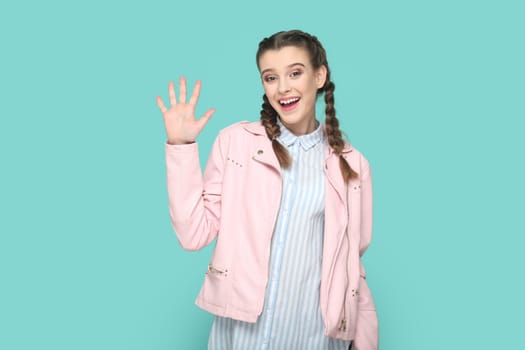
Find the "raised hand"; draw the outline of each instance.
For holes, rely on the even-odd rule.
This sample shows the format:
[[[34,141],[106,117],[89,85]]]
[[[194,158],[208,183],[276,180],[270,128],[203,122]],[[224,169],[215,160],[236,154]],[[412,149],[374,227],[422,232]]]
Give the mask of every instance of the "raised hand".
[[[169,144],[182,144],[194,142],[215,111],[214,109],[209,109],[198,121],[195,117],[195,109],[200,93],[201,83],[200,79],[196,82],[190,100],[186,104],[186,81],[184,77],[180,77],[179,103],[176,99],[174,84],[173,82],[169,82],[169,89],[170,109],[166,108],[160,96],[156,98],[158,106],[163,115],[165,127]]]

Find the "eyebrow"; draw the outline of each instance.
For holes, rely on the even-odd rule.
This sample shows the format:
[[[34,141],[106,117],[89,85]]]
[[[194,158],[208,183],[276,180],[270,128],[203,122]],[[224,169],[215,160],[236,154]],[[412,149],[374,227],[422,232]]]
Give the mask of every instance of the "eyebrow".
[[[294,66],[299,65],[303,67],[304,69],[305,65],[303,63],[297,62],[298,63],[293,63],[287,66],[286,68],[290,68]],[[261,76],[262,75],[267,72],[273,70],[273,68],[269,68],[264,70],[261,72]]]

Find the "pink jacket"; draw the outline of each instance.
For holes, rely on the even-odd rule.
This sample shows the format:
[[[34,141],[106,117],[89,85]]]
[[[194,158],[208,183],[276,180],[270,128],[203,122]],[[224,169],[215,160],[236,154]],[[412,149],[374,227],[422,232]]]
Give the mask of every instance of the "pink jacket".
[[[200,292],[196,300],[198,306],[214,314],[248,322],[255,322],[262,311],[267,283],[271,240],[281,200],[282,184],[279,164],[263,126],[258,122],[239,122],[221,131],[213,146],[204,174],[201,173],[197,144],[179,145],[166,144],[167,182],[171,220],[181,246],[188,250],[199,250],[217,238],[216,245]],[[340,173],[339,158],[329,147],[325,163],[326,185],[326,200],[320,302],[326,336],[354,341],[353,350],[374,350],[378,348],[378,327],[375,306],[365,279],[365,272],[360,258],[370,243],[372,232],[372,188],[369,164],[359,151],[346,144],[343,154],[348,163],[360,176],[346,185]]]

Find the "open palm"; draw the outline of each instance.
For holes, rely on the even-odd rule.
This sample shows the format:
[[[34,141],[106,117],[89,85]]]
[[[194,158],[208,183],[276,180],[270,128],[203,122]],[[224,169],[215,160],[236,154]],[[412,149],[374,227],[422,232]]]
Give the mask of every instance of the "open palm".
[[[194,142],[215,111],[214,109],[209,109],[198,121],[195,117],[195,109],[200,94],[201,82],[198,80],[195,84],[192,94],[188,103],[186,103],[186,81],[184,77],[180,77],[180,82],[179,101],[176,100],[174,82],[169,82],[169,89],[170,109],[166,108],[161,98],[157,95],[157,103],[159,108],[163,115],[165,127],[168,139],[168,143],[173,144],[182,144]]]

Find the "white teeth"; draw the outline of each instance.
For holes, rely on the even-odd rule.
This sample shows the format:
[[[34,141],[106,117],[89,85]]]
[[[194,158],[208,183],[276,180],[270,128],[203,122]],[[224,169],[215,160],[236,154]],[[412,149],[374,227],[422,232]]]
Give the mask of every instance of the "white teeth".
[[[291,98],[286,100],[282,100],[281,99],[280,104],[285,105],[287,105],[295,102],[299,100],[299,98]]]

